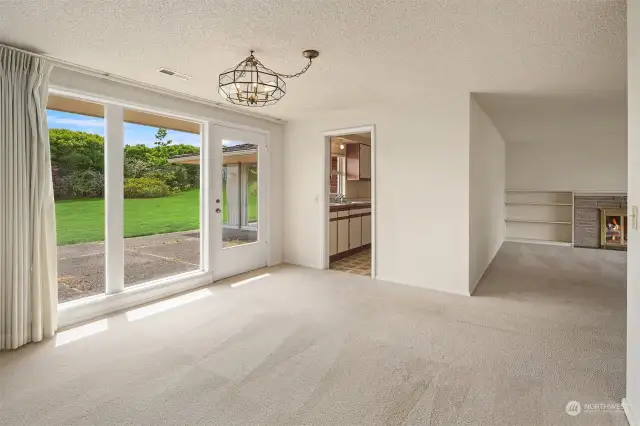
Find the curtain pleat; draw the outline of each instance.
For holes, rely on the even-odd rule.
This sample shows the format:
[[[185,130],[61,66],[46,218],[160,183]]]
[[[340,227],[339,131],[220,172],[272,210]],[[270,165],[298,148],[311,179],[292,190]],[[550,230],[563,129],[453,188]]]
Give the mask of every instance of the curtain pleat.
[[[57,326],[57,284],[55,226],[55,216],[46,112],[46,102],[48,91],[48,78],[52,66],[44,60],[0,45],[0,349],[14,349],[32,341],[39,341],[54,334]]]

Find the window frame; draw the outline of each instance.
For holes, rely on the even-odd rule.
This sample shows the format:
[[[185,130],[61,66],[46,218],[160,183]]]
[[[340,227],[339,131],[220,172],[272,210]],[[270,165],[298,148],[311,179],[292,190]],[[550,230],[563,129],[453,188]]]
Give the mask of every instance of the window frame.
[[[331,186],[330,184],[329,194],[333,196],[341,195],[344,196],[346,187],[346,157],[343,155],[332,154],[332,157],[335,157],[337,160],[337,169],[336,173],[337,177],[337,192],[331,192]],[[333,173],[333,170],[330,172]]]
[[[89,296],[64,302],[58,304],[58,326],[64,327],[102,315],[108,314],[124,308],[203,286],[213,280],[211,240],[213,239],[210,231],[213,218],[211,190],[212,157],[208,142],[208,125],[214,120],[136,105],[123,101],[61,88],[51,85],[48,93],[62,97],[99,104],[104,108],[105,232],[104,275],[105,273],[104,293]],[[122,184],[124,180],[124,109],[139,111],[170,118],[193,122],[200,126],[200,248],[200,266],[198,270],[181,273],[124,287],[124,192]],[[106,198],[109,190],[110,201]]]

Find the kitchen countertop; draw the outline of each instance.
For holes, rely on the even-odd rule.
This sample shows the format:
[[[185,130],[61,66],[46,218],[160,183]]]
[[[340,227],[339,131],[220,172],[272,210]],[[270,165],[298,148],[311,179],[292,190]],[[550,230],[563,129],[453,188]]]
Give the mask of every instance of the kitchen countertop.
[[[334,212],[354,209],[367,208],[371,207],[371,201],[363,201],[361,202],[339,203],[330,203],[330,212]]]

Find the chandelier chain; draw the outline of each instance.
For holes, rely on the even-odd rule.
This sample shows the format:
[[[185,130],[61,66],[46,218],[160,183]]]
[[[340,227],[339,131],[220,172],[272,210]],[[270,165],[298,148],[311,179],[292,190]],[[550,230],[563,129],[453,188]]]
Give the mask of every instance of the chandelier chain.
[[[282,78],[295,78],[299,77],[307,71],[310,67],[312,63],[312,59],[309,59],[309,61],[307,65],[299,72],[294,74],[282,74],[275,71],[267,67],[263,64],[258,59],[254,57],[255,62],[260,65],[268,71],[269,71],[278,76]]]

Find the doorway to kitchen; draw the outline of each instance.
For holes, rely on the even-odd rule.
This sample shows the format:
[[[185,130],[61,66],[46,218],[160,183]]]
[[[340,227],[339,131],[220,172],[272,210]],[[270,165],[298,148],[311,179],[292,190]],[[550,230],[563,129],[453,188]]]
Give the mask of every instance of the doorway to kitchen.
[[[325,175],[322,200],[323,220],[322,226],[325,231],[325,240],[322,263],[325,268],[375,278],[375,160],[375,140],[374,125],[356,128],[344,129],[325,133]]]

